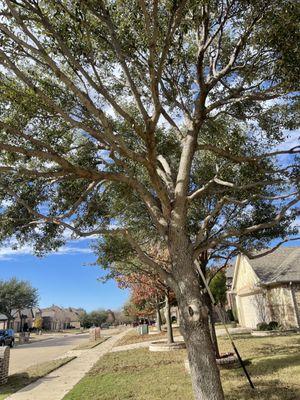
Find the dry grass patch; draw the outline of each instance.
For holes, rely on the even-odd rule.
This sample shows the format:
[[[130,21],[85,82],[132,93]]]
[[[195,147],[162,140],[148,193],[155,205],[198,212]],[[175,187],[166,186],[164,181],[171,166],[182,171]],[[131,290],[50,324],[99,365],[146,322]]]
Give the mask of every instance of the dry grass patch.
[[[91,349],[99,345],[111,337],[107,336],[104,336],[106,337],[101,337],[101,338],[95,341],[88,341],[81,344],[73,349],[74,350],[82,350]]]
[[[71,361],[77,357],[64,357],[66,358],[57,359],[52,361],[39,364],[31,367],[27,369],[23,372],[14,374],[9,376],[8,381],[5,385],[0,385],[0,400],[4,399],[17,391],[41,378]]]
[[[164,353],[150,353],[146,348],[107,354],[102,357],[86,377],[82,379],[64,399],[69,400],[79,400],[83,399],[96,400],[193,400],[190,378],[184,369],[183,362],[186,357],[186,350]],[[277,337],[254,338],[250,335],[236,335],[235,342],[243,358],[248,360],[252,363],[247,367],[256,387],[255,392],[250,388],[240,368],[232,369],[222,369],[221,374],[226,400],[300,400],[300,394],[300,335]],[[219,340],[221,352],[231,351],[229,340],[222,336]]]
[[[183,365],[184,353],[180,351],[164,355],[156,353],[151,353],[145,349],[127,351],[107,354],[103,357],[99,361],[86,377],[65,397],[65,400],[79,400],[83,399],[96,400],[119,400],[124,399],[147,400],[156,400],[161,399],[168,400],[191,399],[191,390],[190,383],[185,374]]]

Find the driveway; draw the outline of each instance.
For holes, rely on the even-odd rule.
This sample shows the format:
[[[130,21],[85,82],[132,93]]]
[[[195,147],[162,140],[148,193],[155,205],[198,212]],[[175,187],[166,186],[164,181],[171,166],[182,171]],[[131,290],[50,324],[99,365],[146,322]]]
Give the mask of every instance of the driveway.
[[[59,335],[55,334],[55,336],[46,340],[34,343],[17,346],[11,350],[9,374],[12,374],[23,371],[33,365],[49,361],[61,356],[65,353],[87,340],[88,340],[89,334],[63,334]]]

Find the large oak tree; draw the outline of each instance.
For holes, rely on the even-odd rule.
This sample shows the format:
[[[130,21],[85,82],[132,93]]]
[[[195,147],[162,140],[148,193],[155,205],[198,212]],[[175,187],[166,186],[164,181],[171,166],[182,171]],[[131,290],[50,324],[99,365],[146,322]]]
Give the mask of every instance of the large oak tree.
[[[299,195],[299,165],[296,161],[300,146],[280,146],[286,139],[286,133],[297,127],[297,86],[299,71],[298,5],[294,1],[232,0],[135,0],[127,2],[116,0],[0,0],[0,151],[0,195],[1,201],[0,240],[4,242],[9,238],[20,243],[32,242],[36,251],[41,254],[56,248],[66,240],[65,231],[70,230],[74,236],[122,235],[143,263],[154,269],[175,293],[181,313],[182,331],[187,345],[195,398],[199,400],[219,400],[224,398],[209,332],[206,299],[195,262],[202,266],[215,257],[222,258],[235,251],[243,251],[251,257],[253,248],[263,247],[272,238],[281,237],[283,243],[293,231],[292,224]],[[167,249],[172,270],[164,270],[147,251],[149,239]]]

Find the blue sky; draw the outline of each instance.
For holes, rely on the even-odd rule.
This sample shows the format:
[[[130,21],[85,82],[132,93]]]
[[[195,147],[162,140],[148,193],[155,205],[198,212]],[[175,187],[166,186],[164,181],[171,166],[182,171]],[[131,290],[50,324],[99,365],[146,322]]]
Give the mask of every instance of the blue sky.
[[[40,307],[46,307],[54,304],[62,306],[82,307],[88,311],[99,308],[106,308],[116,309],[121,308],[128,296],[128,291],[119,289],[113,281],[103,284],[96,279],[105,274],[99,267],[84,265],[95,261],[95,257],[89,248],[88,241],[80,241],[70,242],[56,253],[43,258],[38,258],[30,254],[32,249],[25,247],[16,251],[6,248],[0,248],[0,278],[5,280],[14,277],[20,279],[29,281],[34,287],[38,288],[40,296]]]

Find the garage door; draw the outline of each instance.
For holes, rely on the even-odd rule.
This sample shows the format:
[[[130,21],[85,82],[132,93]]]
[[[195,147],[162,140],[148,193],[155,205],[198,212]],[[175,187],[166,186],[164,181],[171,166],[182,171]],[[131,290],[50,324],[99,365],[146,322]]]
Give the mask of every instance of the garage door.
[[[255,329],[257,325],[260,321],[258,309],[257,304],[258,301],[257,296],[250,295],[248,296],[244,296],[240,297],[240,305],[243,317],[243,323],[245,327]]]

